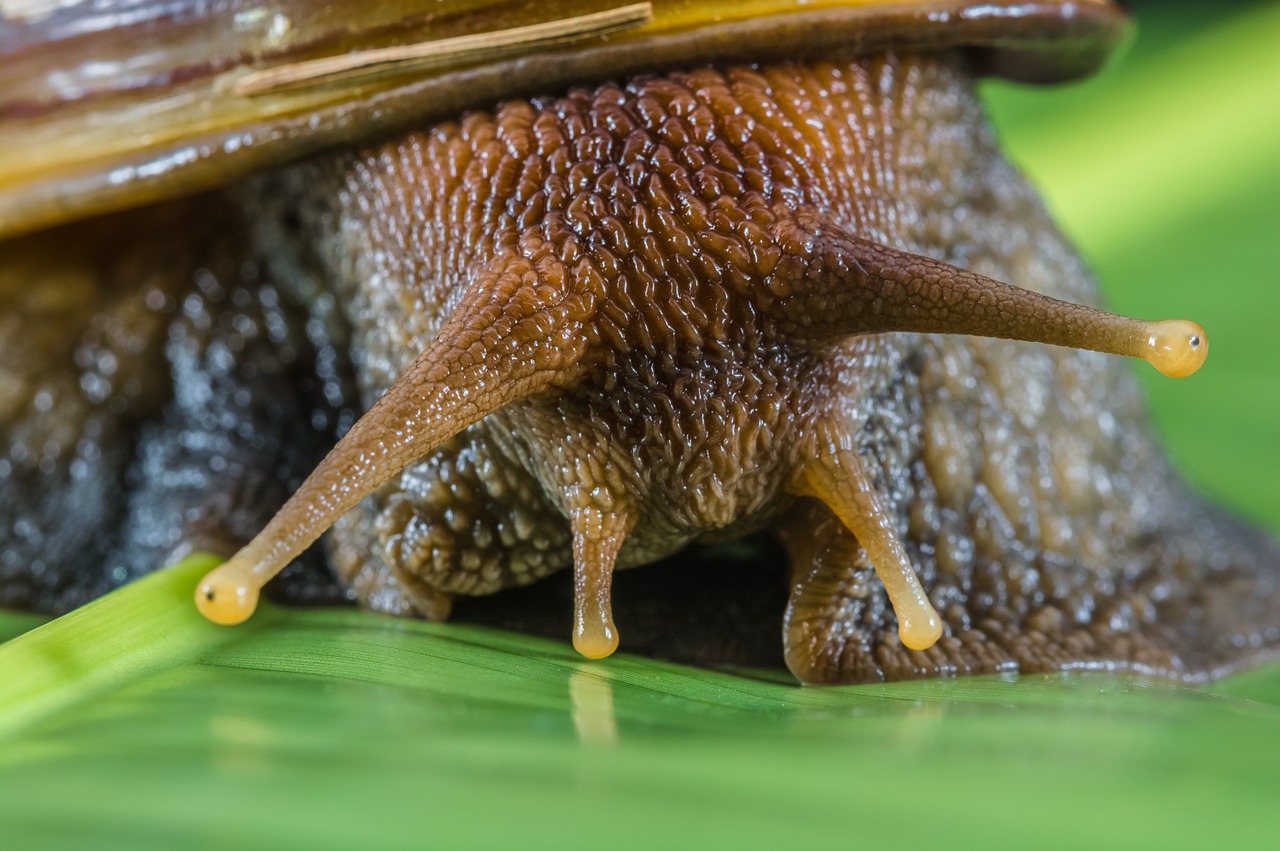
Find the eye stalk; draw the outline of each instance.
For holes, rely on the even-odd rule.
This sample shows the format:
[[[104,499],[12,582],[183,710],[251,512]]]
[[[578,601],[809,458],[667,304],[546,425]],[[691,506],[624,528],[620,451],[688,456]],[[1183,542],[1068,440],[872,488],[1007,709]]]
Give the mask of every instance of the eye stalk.
[[[1208,339],[1201,324],[1186,320],[1166,320],[1147,324],[1147,338],[1145,342],[1145,352],[1139,355],[1149,362],[1164,375],[1175,378],[1183,378],[1195,373],[1203,364],[1208,354]]]
[[[799,332],[820,338],[891,332],[958,334],[1028,341],[1145,359],[1166,376],[1187,377],[1199,369],[1208,353],[1208,340],[1202,325],[1188,320],[1144,321],[1057,299],[1037,292],[1001,282],[946,263],[831,229],[806,227],[795,221],[782,224],[780,242],[793,259],[785,280],[771,280],[771,291],[777,298],[775,310]]]
[[[573,368],[581,348],[576,307],[567,301],[548,304],[533,294],[541,289],[553,297],[563,295],[553,282],[564,280],[563,266],[549,256],[536,263],[520,256],[502,257],[476,281],[445,325],[394,384],[336,445],[253,541],[202,580],[194,597],[201,614],[218,624],[238,624],[253,614],[262,588],[343,515],[384,482],[452,436],[501,407],[546,388]]]
[[[255,611],[259,601],[261,583],[255,582],[252,573],[237,565],[218,567],[204,578],[197,589],[195,599],[198,610],[209,620],[217,624],[227,626],[239,624],[247,620]]]

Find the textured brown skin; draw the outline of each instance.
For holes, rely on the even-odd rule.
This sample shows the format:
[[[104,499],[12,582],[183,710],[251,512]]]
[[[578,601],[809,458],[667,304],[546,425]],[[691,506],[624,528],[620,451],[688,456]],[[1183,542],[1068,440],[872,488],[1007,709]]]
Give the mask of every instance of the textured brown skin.
[[[508,365],[525,378],[490,388],[506,405],[414,463],[341,521],[331,537],[331,561],[367,607],[443,618],[454,595],[481,595],[533,581],[572,564],[571,523],[619,523],[627,533],[618,565],[643,565],[695,542],[728,540],[761,528],[774,530],[789,551],[792,592],[782,631],[787,664],[803,681],[830,682],[1105,665],[1187,680],[1216,675],[1273,653],[1280,640],[1277,546],[1188,496],[1149,436],[1128,366],[1111,357],[1006,341],[896,333],[853,336],[847,293],[798,287],[812,268],[787,266],[827,235],[878,242],[1080,303],[1096,299],[1093,281],[1050,223],[1033,193],[998,154],[958,60],[906,56],[852,64],[698,71],[573,92],[565,98],[513,103],[389,143],[263,178],[241,195],[266,273],[331,321],[327,288],[341,312],[364,404],[375,401],[446,326],[474,330],[483,349],[513,341]],[[833,459],[836,445],[859,453],[948,631],[928,652],[904,650],[882,588],[856,541],[822,503],[793,495],[796,471]],[[482,386],[485,366],[450,341],[448,355],[477,372],[441,372],[454,393]],[[662,590],[672,598],[706,593],[692,575]],[[626,595],[614,597],[627,649]]]
[[[764,526],[775,529],[791,552],[793,592],[783,634],[788,664],[802,680],[824,682],[1103,665],[1186,679],[1216,674],[1270,651],[1280,638],[1273,544],[1204,508],[1177,482],[1147,431],[1134,382],[1119,359],[1056,348],[973,338],[898,334],[849,337],[848,293],[806,291],[787,241],[810,226],[923,254],[1073,301],[1094,301],[1094,285],[1027,187],[998,154],[963,71],[943,58],[892,57],[855,64],[696,71],[573,92],[565,98],[509,104],[369,150],[301,169],[265,185],[259,197],[305,197],[303,224],[352,319],[358,376],[367,401],[378,397],[431,341],[458,302],[511,303],[531,285],[556,287],[559,314],[508,329],[530,361],[522,373],[553,372],[552,386],[489,416],[396,477],[338,527],[335,546],[341,575],[375,608],[443,616],[452,594],[476,595],[530,582],[572,564],[570,518],[590,510],[630,527],[617,561],[624,568],[666,556],[692,542],[730,539]],[[929,652],[907,652],[897,640],[892,613],[856,542],[823,505],[787,494],[795,471],[829,456],[835,442],[854,447],[869,468],[949,633]]]

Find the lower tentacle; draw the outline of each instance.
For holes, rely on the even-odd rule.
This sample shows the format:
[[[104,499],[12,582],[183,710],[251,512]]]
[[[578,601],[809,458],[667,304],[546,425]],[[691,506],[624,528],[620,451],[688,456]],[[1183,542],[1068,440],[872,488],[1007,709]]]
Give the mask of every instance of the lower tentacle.
[[[924,650],[932,646],[942,634],[942,621],[923,589],[895,528],[893,517],[883,506],[875,488],[875,482],[852,447],[844,444],[828,430],[819,428],[819,437],[811,443],[812,453],[793,476],[788,489],[796,495],[816,498],[828,506],[862,546],[886,590],[898,620],[898,632],[903,645],[913,650]]]
[[[575,600],[573,642],[576,651],[589,658],[596,659],[611,655],[618,648],[619,636],[612,616],[611,593],[612,576],[617,555],[635,519],[629,513],[619,509],[607,510],[590,505],[571,509],[570,521],[573,532],[574,583]]]

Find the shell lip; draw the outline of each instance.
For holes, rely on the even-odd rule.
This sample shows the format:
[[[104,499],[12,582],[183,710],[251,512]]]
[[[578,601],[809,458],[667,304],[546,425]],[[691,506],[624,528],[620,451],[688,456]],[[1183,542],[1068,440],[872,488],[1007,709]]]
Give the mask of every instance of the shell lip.
[[[845,59],[885,50],[961,51],[977,73],[1039,83],[1071,79],[1096,71],[1129,35],[1129,16],[1113,0],[941,0],[922,3],[917,0],[747,0],[734,4],[656,0],[650,23],[602,37],[495,58],[464,59],[415,76],[313,87],[249,97],[236,94],[226,81],[249,67],[294,62],[327,50],[357,50],[388,38],[386,27],[351,25],[355,36],[326,48],[296,20],[297,43],[286,40],[270,49],[236,35],[234,56],[226,53],[225,19],[184,21],[185,29],[148,31],[160,64],[141,77],[127,60],[139,52],[140,33],[132,28],[77,32],[62,18],[11,25],[0,40],[0,60],[8,79],[0,100],[0,178],[0,237],[210,189],[323,150],[405,131],[512,97],[540,95],[580,84],[699,63],[751,63],[819,58]],[[69,62],[119,70],[95,79],[90,87],[65,86]],[[452,33],[446,26],[478,26],[461,12],[432,28],[432,40]],[[554,11],[601,9],[624,1],[559,4]],[[52,80],[64,80],[60,93],[49,90]],[[396,37],[414,37],[402,27]]]

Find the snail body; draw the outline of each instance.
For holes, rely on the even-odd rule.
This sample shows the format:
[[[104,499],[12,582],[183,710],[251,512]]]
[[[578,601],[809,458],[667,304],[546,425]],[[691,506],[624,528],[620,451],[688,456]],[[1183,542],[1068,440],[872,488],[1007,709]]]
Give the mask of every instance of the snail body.
[[[200,269],[211,250],[228,272],[283,291],[306,322],[312,348],[349,347],[363,415],[259,534],[196,511],[224,545],[245,546],[196,590],[197,603],[211,619],[234,623],[250,614],[259,588],[335,522],[329,553],[341,579],[370,608],[445,618],[455,596],[487,594],[574,567],[574,646],[593,658],[620,646],[610,601],[613,570],[649,563],[691,545],[771,529],[787,548],[789,595],[782,636],[787,665],[804,682],[827,682],[1106,665],[1188,680],[1216,674],[1269,654],[1280,640],[1276,545],[1202,506],[1176,479],[1147,431],[1132,377],[1104,352],[1142,357],[1173,376],[1195,371],[1208,348],[1203,329],[1190,322],[1144,323],[1092,309],[1096,287],[1027,186],[998,153],[972,90],[973,57],[896,40],[880,55],[648,73],[484,111],[249,179],[201,212],[236,236],[224,246],[215,238],[160,266]],[[268,338],[288,339],[292,320],[253,304]],[[274,500],[259,493],[247,500],[259,513]],[[285,447],[281,435],[248,444]]]

